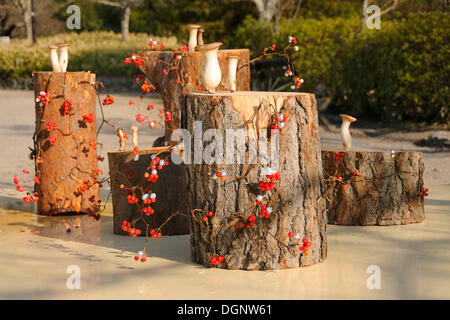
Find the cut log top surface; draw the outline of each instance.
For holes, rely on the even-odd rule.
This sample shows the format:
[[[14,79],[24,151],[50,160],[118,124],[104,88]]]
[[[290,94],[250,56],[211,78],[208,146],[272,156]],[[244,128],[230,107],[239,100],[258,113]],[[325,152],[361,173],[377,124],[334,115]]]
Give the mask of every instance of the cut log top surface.
[[[139,148],[138,153],[139,154],[157,153],[170,152],[169,148],[167,147],[154,147],[150,148]],[[133,153],[133,149],[128,149],[130,150],[116,151],[109,151],[108,154],[117,155]]]
[[[188,95],[199,96],[285,96],[289,97],[294,96],[305,96],[312,95],[312,93],[294,92],[282,92],[260,91],[237,91],[233,92],[227,91],[218,91],[214,93],[200,92],[191,92],[187,93]]]
[[[357,153],[386,153],[390,154],[392,153],[391,150],[355,150],[345,151],[342,149],[338,150],[322,150],[322,152],[326,152],[337,153],[337,152],[352,153],[356,152]],[[421,151],[407,150],[400,150],[398,151],[394,150],[395,155],[396,154],[405,153],[410,153],[415,154],[413,153],[418,153],[422,154],[422,152]]]
[[[142,54],[149,55],[155,55],[174,54],[178,54],[181,52],[179,51],[158,51],[150,50],[147,50],[143,51],[138,51],[137,54],[140,55],[144,55]],[[218,53],[232,53],[245,52],[249,52],[249,49],[224,49],[222,50],[218,50]],[[187,55],[196,55],[196,54],[200,55],[203,54],[199,51],[194,51],[196,52],[186,52]]]

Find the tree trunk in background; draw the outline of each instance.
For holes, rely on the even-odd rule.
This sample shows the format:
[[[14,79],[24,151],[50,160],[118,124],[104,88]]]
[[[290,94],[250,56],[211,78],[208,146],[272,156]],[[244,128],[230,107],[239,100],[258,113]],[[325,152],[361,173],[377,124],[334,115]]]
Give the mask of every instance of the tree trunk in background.
[[[266,178],[261,169],[269,167],[259,160],[254,164],[249,164],[249,139],[240,140],[244,146],[231,146],[234,154],[239,153],[247,158],[244,164],[205,164],[187,164],[188,210],[200,209],[204,212],[194,213],[199,222],[206,225],[202,218],[209,211],[213,211],[214,215],[206,224],[213,232],[200,226],[197,221],[191,221],[191,261],[210,267],[210,258],[215,254],[224,256],[225,260],[217,267],[226,269],[269,270],[302,267],[321,262],[327,257],[327,244],[325,201],[322,196],[323,182],[316,102],[313,94],[303,93],[247,92],[218,92],[214,94],[192,93],[183,96],[182,111],[182,128],[187,129],[192,135],[194,131],[194,121],[202,119],[202,133],[211,128],[219,131],[225,143],[227,130],[254,129],[260,134],[259,129],[266,131],[274,120],[272,116],[281,112],[288,115],[285,126],[279,133],[279,149],[276,157],[280,167],[271,166],[281,173],[281,181],[275,181],[274,191],[263,192],[257,186],[258,182]],[[269,218],[260,217],[260,206],[255,203],[257,194],[266,194],[264,202],[273,209]],[[303,236],[311,242],[308,256],[299,250]],[[215,173],[223,169],[227,172],[226,181],[211,178]],[[254,226],[246,228],[248,217],[253,214],[257,215]],[[268,149],[272,150],[270,141],[276,141],[275,135],[268,130]],[[299,239],[287,237],[289,232],[299,233]],[[250,130],[247,135],[259,140],[264,136],[255,137],[254,131]],[[192,148],[186,148],[187,153],[194,159]],[[200,146],[207,147],[209,143],[200,141]]]
[[[130,17],[131,10],[129,6],[126,6],[123,10],[121,20],[121,25],[122,41],[124,42],[128,42],[129,38]]]
[[[326,198],[329,223],[341,225],[387,225],[406,224],[422,222],[425,218],[424,209],[424,202],[420,195],[424,188],[423,181],[424,166],[421,152],[412,152],[404,151],[392,153],[388,152],[362,151],[345,151],[343,157],[336,160],[336,154],[340,151],[322,151],[322,161],[324,168],[324,175],[327,182]],[[358,176],[353,175],[356,170],[360,171]],[[341,177],[341,181],[335,179]]]

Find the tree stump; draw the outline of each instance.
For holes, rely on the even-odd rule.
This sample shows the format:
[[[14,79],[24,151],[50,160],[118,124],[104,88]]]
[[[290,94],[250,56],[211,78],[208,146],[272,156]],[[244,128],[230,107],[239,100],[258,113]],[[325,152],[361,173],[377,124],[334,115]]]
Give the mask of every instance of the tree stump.
[[[207,90],[201,85],[201,75],[204,65],[204,58],[200,52],[186,53],[181,60],[180,67],[181,76],[180,81],[181,84],[177,84],[177,73],[171,70],[167,76],[163,73],[163,69],[169,69],[169,66],[180,52],[142,51],[136,53],[145,60],[140,69],[157,89],[161,96],[164,106],[164,111],[172,112],[172,120],[166,124],[165,133],[165,139],[169,142],[173,130],[180,128],[180,108],[182,92],[203,91]],[[222,73],[222,80],[216,90],[230,91],[228,76],[228,69],[229,57],[234,55],[239,57],[238,68],[236,75],[236,90],[241,91],[250,90],[250,64],[249,66],[250,55],[248,49],[234,49],[232,50],[218,50],[218,58]]]
[[[188,209],[195,221],[191,221],[191,260],[209,267],[211,256],[223,256],[224,260],[217,267],[229,269],[267,270],[302,267],[321,262],[326,258],[327,253],[325,201],[322,196],[323,181],[317,111],[314,94],[304,93],[242,92],[218,92],[214,94],[191,93],[184,96],[182,106],[182,127],[192,133],[215,128],[224,141],[214,138],[218,146],[226,141],[226,130],[245,129],[248,135],[245,140],[239,139],[244,145],[225,143],[244,160],[243,165],[230,160],[208,164],[195,158],[195,149],[210,145],[194,135],[193,150],[185,145],[187,161],[189,153],[195,164],[187,164]],[[282,180],[276,181],[274,191],[261,191],[257,184],[267,178],[262,169],[269,167],[280,172]],[[270,129],[279,112],[289,115],[283,129],[274,131]],[[257,162],[253,164],[251,152],[254,141],[259,141]],[[309,255],[299,250],[303,237],[310,241]],[[261,217],[263,203],[273,209],[268,219]],[[211,178],[220,170],[227,172],[225,181]],[[255,224],[247,228],[251,214],[256,214]],[[211,210],[214,214],[206,223],[201,219]],[[256,203],[257,195],[265,195],[261,204]],[[264,144],[266,140],[269,151],[264,158]],[[273,160],[270,165],[266,163],[268,157]],[[297,234],[294,238],[288,236],[290,232]],[[231,154],[227,151],[224,159]],[[221,153],[215,149],[214,155]],[[202,121],[199,128],[197,121]]]
[[[41,105],[38,101],[35,106],[36,116],[35,147],[36,155],[36,174],[41,182],[35,186],[39,197],[38,206],[38,214],[56,215],[63,213],[94,213],[98,211],[99,190],[98,185],[95,181],[98,175],[97,151],[92,143],[96,143],[96,99],[95,74],[87,72],[36,72],[34,78],[35,98],[39,96],[41,92],[48,92],[52,102],[46,105]],[[73,109],[70,114],[65,114],[62,105],[67,98],[72,101]],[[84,123],[81,116],[93,114],[93,123]],[[47,125],[50,121],[55,121],[58,129],[48,132]],[[50,141],[51,136],[58,138],[52,146]]]
[[[337,157],[338,151],[322,151],[322,157],[325,179],[327,183],[326,198],[329,223],[341,225],[391,225],[406,224],[422,222],[425,218],[423,197],[420,196],[424,189],[423,182],[424,165],[421,152],[412,152],[408,151],[396,152],[348,151]]]
[[[159,177],[157,181],[153,183],[148,182],[144,179],[144,175],[151,163],[151,155],[159,153],[166,148],[150,148],[148,149],[139,149],[139,159],[134,162],[132,151],[126,151],[108,152],[108,157],[110,172],[113,207],[114,229],[114,234],[129,234],[121,229],[123,221],[131,222],[141,216],[145,219],[146,223],[150,224],[152,228],[156,228],[162,225],[173,213],[180,212],[185,212],[186,204],[186,186],[180,176],[184,177],[185,173],[184,167],[180,165],[174,165],[170,160],[168,165],[158,172]],[[136,190],[135,194],[139,200],[139,206],[135,204],[128,204],[126,188],[136,186],[142,184],[142,188],[149,187],[148,193],[156,193],[158,200],[150,205],[156,212],[148,216],[138,211],[138,207],[142,207],[142,192]],[[168,222],[161,231],[165,235],[177,235],[189,233],[189,217],[178,215]],[[142,230],[141,236],[146,234],[146,225],[143,221],[139,220],[134,227]],[[159,155],[160,158],[170,158],[170,152],[165,152]],[[124,184],[125,188],[121,189],[120,184]]]

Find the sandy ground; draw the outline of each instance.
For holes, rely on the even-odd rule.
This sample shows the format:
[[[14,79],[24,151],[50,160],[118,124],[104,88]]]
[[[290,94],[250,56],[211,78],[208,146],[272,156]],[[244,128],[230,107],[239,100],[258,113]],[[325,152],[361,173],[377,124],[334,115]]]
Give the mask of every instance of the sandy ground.
[[[450,240],[450,152],[435,152],[430,148],[419,148],[412,142],[425,137],[431,132],[409,132],[354,130],[354,150],[418,150],[424,153],[426,185],[430,187],[430,197],[425,200],[426,218],[424,223],[412,225],[383,227],[356,227],[328,226],[328,257],[324,263],[300,269],[260,272],[233,271],[210,269],[191,263],[189,255],[189,236],[164,237],[150,242],[150,261],[146,263],[135,262],[132,257],[144,244],[144,239],[112,235],[112,212],[110,204],[100,223],[82,216],[80,228],[74,228],[74,218],[62,217],[57,218],[39,217],[33,214],[33,207],[20,200],[12,182],[12,177],[30,164],[27,158],[27,146],[31,146],[34,129],[34,114],[33,93],[29,91],[0,91],[0,135],[4,144],[0,166],[0,299],[48,298],[73,299],[311,299],[411,299],[450,298],[450,254],[449,250]],[[116,103],[104,109],[108,119],[125,128],[135,123],[135,110],[131,111],[127,101],[137,98],[124,95],[115,95]],[[81,271],[81,290],[69,290],[65,284],[69,276],[66,272],[69,265],[79,266]],[[381,271],[381,290],[368,290],[366,283],[369,276],[366,271],[370,265],[378,265]],[[339,135],[320,128],[322,149],[340,149]],[[117,138],[113,130],[107,126],[100,136],[104,150],[117,150]],[[154,139],[162,134],[162,129],[140,134],[140,145],[150,146]],[[147,99],[145,103],[161,107],[161,99]],[[65,233],[64,221],[72,226],[72,233]],[[107,160],[100,166],[107,171]]]

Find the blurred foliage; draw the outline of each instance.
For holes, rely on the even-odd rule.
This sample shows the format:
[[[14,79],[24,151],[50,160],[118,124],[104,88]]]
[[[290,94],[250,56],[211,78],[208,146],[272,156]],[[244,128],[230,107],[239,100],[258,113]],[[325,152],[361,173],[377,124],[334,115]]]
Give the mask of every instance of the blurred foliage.
[[[68,70],[73,71],[91,71],[99,76],[132,76],[138,72],[136,67],[124,64],[124,59],[134,52],[148,49],[148,41],[149,35],[142,33],[134,33],[130,34],[130,40],[126,43],[122,42],[120,34],[112,32],[101,31],[97,32],[86,32],[76,33],[74,32],[45,37],[40,37],[37,46],[29,46],[24,40],[12,39],[10,45],[0,47],[0,77],[5,78],[23,78],[30,77],[34,71],[40,71],[51,70],[48,48],[48,44],[65,43],[70,43],[69,52],[69,61]],[[152,37],[156,40],[163,41],[169,48],[177,46],[177,42],[175,37],[168,38]]]

